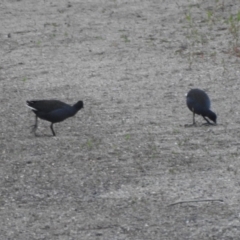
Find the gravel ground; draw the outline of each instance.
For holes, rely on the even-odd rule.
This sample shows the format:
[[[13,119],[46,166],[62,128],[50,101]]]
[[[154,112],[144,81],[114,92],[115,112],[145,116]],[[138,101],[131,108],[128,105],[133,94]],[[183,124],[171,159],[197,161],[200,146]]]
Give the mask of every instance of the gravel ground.
[[[31,240],[35,239],[134,240],[178,239],[205,240],[214,239],[221,240],[240,239],[240,151],[239,108],[240,48],[238,44],[240,28],[240,4],[239,0],[219,1],[212,0],[178,1],[150,0],[70,0],[38,0],[3,0],[0,4],[0,99],[1,103],[0,140],[0,239]],[[40,121],[37,138],[31,132],[31,126],[34,122],[34,114],[25,107],[25,101],[33,99],[58,99],[71,104],[83,99],[85,108],[74,117],[55,125],[56,137],[52,137],[48,122]],[[193,87],[204,89],[212,99],[212,109],[218,116],[218,126],[203,126],[204,120],[197,116],[197,127],[186,127],[192,120],[192,114],[186,106],[184,94]]]

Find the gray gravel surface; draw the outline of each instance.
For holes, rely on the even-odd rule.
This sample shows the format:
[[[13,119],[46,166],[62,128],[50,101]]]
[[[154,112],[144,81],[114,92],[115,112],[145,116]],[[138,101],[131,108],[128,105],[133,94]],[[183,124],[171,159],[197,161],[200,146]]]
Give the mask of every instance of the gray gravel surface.
[[[1,0],[0,5],[0,98],[1,105],[0,138],[0,239],[31,240],[35,239],[132,240],[180,239],[203,240],[215,239],[220,240],[240,239],[240,151],[239,108],[240,48],[238,44],[240,25],[240,1],[230,1],[201,0],[190,1],[138,0],[69,0]],[[31,132],[31,126],[34,122],[34,114],[25,107],[25,101],[32,99],[58,99],[71,104],[83,99],[85,107],[74,117],[55,125],[56,137],[52,137],[48,122],[40,121],[37,138]],[[192,120],[192,113],[187,109],[184,94],[192,87],[204,89],[212,99],[212,110],[218,114],[218,126],[203,126],[204,120],[197,116],[197,127],[186,127]]]

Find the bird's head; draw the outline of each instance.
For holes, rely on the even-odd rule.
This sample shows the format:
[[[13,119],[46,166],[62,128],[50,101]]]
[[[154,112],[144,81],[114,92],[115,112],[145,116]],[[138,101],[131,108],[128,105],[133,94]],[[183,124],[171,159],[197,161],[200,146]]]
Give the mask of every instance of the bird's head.
[[[83,101],[78,101],[75,105],[74,103],[74,107],[79,110],[83,108],[84,108],[84,106]]]
[[[217,116],[214,112],[210,111],[208,115],[208,118],[214,122],[216,125],[217,123]]]

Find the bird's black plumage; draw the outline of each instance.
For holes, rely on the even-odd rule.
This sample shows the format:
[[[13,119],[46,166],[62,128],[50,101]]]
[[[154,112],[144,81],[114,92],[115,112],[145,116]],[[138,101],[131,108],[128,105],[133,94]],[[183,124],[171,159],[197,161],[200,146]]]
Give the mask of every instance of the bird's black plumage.
[[[195,114],[201,115],[207,122],[208,124],[212,124],[209,120],[213,121],[216,125],[217,121],[217,118],[216,114],[212,111],[210,110],[211,104],[210,98],[208,96],[203,90],[199,89],[191,89],[188,93],[186,98],[186,102],[188,107],[193,113],[193,124],[195,124]]]
[[[53,124],[59,122],[63,121],[68,118],[74,116],[78,111],[84,107],[83,105],[83,101],[79,101],[75,104],[72,106],[58,100],[33,100],[31,101],[27,101],[27,106],[36,114],[36,118],[35,123],[33,129],[34,133],[36,131],[38,124],[38,118],[51,122],[50,128],[54,136],[56,135],[53,128]]]

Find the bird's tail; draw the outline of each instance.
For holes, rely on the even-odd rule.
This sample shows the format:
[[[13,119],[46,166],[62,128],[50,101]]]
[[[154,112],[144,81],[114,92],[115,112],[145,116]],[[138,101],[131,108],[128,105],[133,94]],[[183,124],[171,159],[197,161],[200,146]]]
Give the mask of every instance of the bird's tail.
[[[26,101],[27,104],[25,105],[32,110],[37,110],[32,106],[34,105],[34,101]]]

